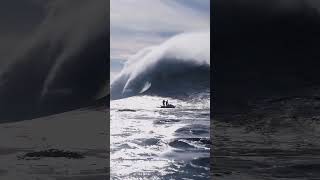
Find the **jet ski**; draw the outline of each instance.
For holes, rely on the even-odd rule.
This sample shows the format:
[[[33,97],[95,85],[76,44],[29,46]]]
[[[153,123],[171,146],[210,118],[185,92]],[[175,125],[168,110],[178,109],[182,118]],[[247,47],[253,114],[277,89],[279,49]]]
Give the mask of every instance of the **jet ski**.
[[[175,106],[171,104],[169,104],[165,106],[161,106],[160,108],[175,108]]]

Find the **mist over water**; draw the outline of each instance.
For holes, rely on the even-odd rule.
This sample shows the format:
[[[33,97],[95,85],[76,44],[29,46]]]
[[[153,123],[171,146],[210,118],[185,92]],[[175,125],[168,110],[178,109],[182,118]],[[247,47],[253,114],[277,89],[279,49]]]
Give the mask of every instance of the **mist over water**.
[[[158,46],[145,48],[133,56],[126,62],[125,66],[118,76],[111,82],[111,99],[117,99],[141,94],[141,92],[155,95],[170,96],[179,96],[188,94],[190,92],[200,92],[209,87],[210,73],[210,32],[204,32],[186,33],[175,36]],[[146,90],[146,83],[148,87]]]

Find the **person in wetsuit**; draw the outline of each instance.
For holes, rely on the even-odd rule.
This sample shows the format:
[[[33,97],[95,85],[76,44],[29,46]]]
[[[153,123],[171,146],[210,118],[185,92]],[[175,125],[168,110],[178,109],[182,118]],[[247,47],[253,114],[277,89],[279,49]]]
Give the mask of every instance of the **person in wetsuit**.
[[[168,106],[169,102],[168,104],[168,99],[166,102],[166,106]]]
[[[167,101],[163,100],[163,106],[165,106],[165,102]]]

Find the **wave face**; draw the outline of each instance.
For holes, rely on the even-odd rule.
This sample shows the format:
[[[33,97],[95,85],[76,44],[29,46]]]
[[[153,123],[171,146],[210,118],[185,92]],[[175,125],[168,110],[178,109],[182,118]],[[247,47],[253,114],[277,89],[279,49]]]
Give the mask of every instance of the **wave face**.
[[[107,63],[108,51],[108,25],[106,15],[106,8],[107,3],[103,0],[92,1],[78,0],[72,0],[70,1],[54,1],[48,4],[47,14],[42,23],[34,29],[36,29],[32,37],[21,43],[21,47],[17,48],[16,55],[10,57],[8,66],[1,67],[0,80],[0,121],[22,120],[69,110],[76,108],[85,106],[95,100],[100,92],[108,83],[108,67]]]
[[[209,89],[210,83],[210,32],[195,32],[191,33],[186,33],[178,35],[157,46],[145,48],[130,58],[126,63],[123,69],[111,84],[111,99],[118,99],[141,94],[147,94],[163,96],[188,96],[189,93],[202,91]]]

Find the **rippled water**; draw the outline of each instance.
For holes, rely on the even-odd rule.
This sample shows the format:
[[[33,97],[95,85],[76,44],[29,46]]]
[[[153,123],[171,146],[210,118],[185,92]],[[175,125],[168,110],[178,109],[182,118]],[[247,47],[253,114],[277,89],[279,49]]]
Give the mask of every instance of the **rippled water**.
[[[307,96],[279,97],[269,99],[265,99],[252,103],[249,111],[244,113],[221,113],[215,114],[214,127],[214,140],[213,144],[214,158],[214,163],[212,169],[213,175],[215,180],[232,180],[236,179],[255,180],[315,180],[319,180],[320,174],[320,123],[319,108],[320,102],[317,97]]]
[[[163,109],[159,108],[164,98],[160,97],[140,96],[111,101],[111,179],[209,179],[210,145],[210,108],[209,99],[199,99],[188,102],[180,100],[165,98],[169,100],[169,103],[176,105],[176,109]]]

